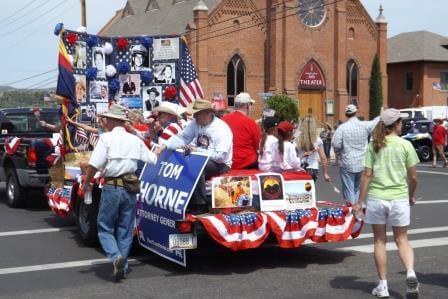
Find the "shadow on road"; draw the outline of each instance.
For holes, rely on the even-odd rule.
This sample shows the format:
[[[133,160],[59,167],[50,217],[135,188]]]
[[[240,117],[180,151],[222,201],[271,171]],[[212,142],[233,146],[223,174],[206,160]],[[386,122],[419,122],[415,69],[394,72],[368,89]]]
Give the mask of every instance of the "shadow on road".
[[[334,279],[330,281],[330,285],[333,289],[352,290],[359,290],[364,292],[370,296],[372,289],[376,287],[376,283],[374,282],[359,280],[362,278],[355,276],[342,276]],[[402,295],[389,288],[389,292],[392,298],[404,298]]]

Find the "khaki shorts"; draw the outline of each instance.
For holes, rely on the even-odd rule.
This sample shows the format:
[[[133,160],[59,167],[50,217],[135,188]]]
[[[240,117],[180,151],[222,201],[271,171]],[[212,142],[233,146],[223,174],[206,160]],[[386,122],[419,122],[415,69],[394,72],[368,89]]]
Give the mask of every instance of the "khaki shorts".
[[[365,223],[372,224],[387,224],[396,227],[404,227],[410,225],[410,205],[408,199],[395,200],[391,201],[382,200],[378,199],[368,198],[365,219]]]

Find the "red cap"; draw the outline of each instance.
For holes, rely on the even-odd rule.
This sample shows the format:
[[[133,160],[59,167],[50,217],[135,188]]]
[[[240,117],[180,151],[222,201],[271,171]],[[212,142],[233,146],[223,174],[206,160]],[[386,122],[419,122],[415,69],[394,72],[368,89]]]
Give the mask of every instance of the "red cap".
[[[284,121],[280,123],[277,127],[277,129],[283,131],[285,133],[292,132],[294,128],[292,124],[291,123],[287,121]]]

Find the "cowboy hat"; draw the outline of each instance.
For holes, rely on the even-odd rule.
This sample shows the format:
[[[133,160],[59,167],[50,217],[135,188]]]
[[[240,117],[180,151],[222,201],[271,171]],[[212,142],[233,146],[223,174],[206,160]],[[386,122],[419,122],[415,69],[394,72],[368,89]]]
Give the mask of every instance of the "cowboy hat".
[[[154,109],[153,112],[162,112],[177,116],[177,117],[181,117],[184,112],[185,114],[186,110],[186,109],[174,103],[173,103],[166,101],[162,101],[159,106]]]
[[[130,121],[127,116],[128,112],[128,110],[124,107],[120,105],[116,104],[112,104],[109,108],[109,110],[101,115],[101,117],[103,117],[115,119],[123,121]]]
[[[160,92],[154,87],[151,88],[146,90],[146,92],[148,95],[152,92],[154,92],[156,95],[157,98],[160,94]]]
[[[191,107],[188,107],[188,113],[190,114],[194,114],[201,111],[207,110],[211,110],[213,109],[212,104],[210,101],[203,99],[197,99]]]

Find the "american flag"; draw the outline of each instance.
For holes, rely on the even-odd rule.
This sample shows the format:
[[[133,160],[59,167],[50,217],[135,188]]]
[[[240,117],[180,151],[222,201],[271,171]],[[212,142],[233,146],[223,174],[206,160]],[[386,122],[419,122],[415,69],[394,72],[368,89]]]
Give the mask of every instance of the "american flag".
[[[98,143],[99,137],[99,135],[95,133],[90,133],[89,140],[89,144],[94,148],[95,148],[97,143]]]
[[[83,128],[79,127],[76,130],[75,137],[75,141],[76,141],[78,145],[87,143],[89,139],[88,138],[87,133]]]
[[[71,202],[71,189],[67,188],[60,188],[50,187],[47,192],[48,203],[50,207],[55,213],[63,218],[67,217],[70,213],[72,209]]]
[[[186,106],[191,103],[198,99],[204,98],[204,94],[201,86],[199,80],[198,75],[192,61],[192,59],[187,46],[183,40],[182,50],[180,71],[179,102],[182,106]]]

